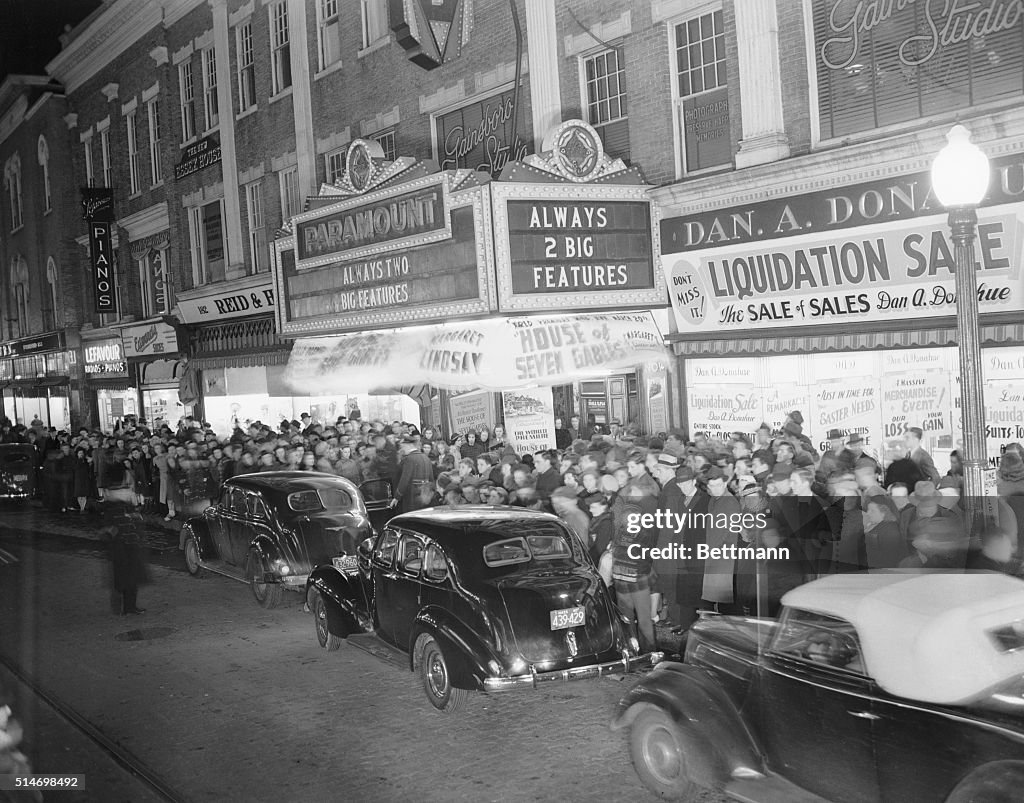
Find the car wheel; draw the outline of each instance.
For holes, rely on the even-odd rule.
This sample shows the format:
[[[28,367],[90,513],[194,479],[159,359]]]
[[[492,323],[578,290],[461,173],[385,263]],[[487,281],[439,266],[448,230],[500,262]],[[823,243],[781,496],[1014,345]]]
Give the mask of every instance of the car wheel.
[[[424,689],[429,701],[436,709],[445,713],[452,713],[462,706],[468,695],[467,690],[453,687],[448,666],[439,646],[433,638],[426,636],[421,639],[418,663]]]
[[[641,713],[633,723],[630,735],[631,758],[637,773],[644,785],[655,794],[666,799],[689,801],[695,800],[701,789],[689,778],[682,734],[678,726],[671,718],[661,711],[649,709]]]
[[[327,606],[323,597],[317,590],[311,590],[310,596],[312,600],[311,607],[314,618],[317,639],[320,646],[328,651],[335,651],[339,649],[342,643],[342,638],[331,632],[329,628]]]
[[[277,607],[281,603],[284,591],[280,584],[264,582],[264,570],[263,559],[256,550],[250,550],[247,568],[247,575],[253,595],[260,606],[267,609]]]
[[[184,546],[184,553],[187,570],[194,577],[200,577],[205,573],[202,567],[197,544],[194,535],[191,535],[186,538]]]

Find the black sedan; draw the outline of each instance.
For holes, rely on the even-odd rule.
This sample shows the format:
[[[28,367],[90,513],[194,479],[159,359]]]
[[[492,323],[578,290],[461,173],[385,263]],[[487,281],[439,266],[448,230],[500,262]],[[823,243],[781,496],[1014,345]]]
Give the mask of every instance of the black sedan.
[[[219,502],[185,523],[178,543],[184,552],[187,569],[195,577],[207,569],[248,583],[258,603],[268,609],[281,603],[284,589],[303,591],[310,571],[316,566],[354,551],[357,545],[374,533],[367,505],[359,488],[345,478],[325,473],[301,471],[278,471],[235,476],[223,483]],[[372,481],[367,489],[377,508],[386,509],[388,500],[384,481]]]
[[[580,541],[554,516],[524,509],[484,506],[426,509],[393,518],[376,539],[366,540],[348,560],[336,560],[317,568],[308,578],[307,600],[315,615],[316,634],[321,646],[336,650],[344,638],[360,639],[365,632],[378,646],[398,652],[409,669],[419,673],[429,702],[442,712],[456,709],[471,690],[496,691],[647,668],[660,659],[660,653],[642,654]]]
[[[780,621],[708,616],[691,628],[684,663],[663,663],[621,700],[612,728],[629,727],[633,763],[644,785],[664,798],[694,800],[702,787],[717,788],[743,801],[783,800],[1004,802],[1019,801],[1024,793],[1024,581],[996,573],[846,574],[822,578],[786,593]]]

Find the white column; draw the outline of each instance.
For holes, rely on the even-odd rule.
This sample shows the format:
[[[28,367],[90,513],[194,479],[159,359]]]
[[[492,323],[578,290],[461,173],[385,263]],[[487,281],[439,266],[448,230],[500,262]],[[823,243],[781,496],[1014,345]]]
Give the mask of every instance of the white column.
[[[216,64],[217,97],[219,112],[219,133],[221,152],[221,168],[224,191],[224,228],[226,236],[226,273],[229,278],[245,273],[242,229],[235,138],[235,120],[231,89],[230,53],[227,0],[209,0],[213,19],[213,40]]]
[[[778,41],[777,0],[734,0],[740,81],[742,137],[736,157],[736,168],[742,168],[779,160],[789,156],[790,149],[784,126]]]
[[[540,152],[544,136],[562,121],[562,113],[559,82],[559,64],[557,47],[554,3],[549,0],[525,0],[526,20],[527,55],[529,67],[533,129],[535,151]]]
[[[292,71],[292,94],[299,190],[303,198],[316,193],[315,145],[313,130],[311,91],[311,79],[308,42],[307,5],[303,0],[288,0],[288,18],[290,41],[290,55]]]

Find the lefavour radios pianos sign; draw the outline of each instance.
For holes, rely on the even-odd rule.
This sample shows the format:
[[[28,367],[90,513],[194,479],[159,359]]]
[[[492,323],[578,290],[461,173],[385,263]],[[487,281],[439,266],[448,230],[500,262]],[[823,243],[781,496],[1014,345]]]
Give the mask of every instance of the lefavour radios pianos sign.
[[[340,194],[335,204],[322,194],[319,208],[293,218],[294,235],[275,242],[275,275],[279,332],[292,335],[354,331],[373,326],[447,320],[450,316],[487,312],[495,308],[492,274],[493,256],[489,222],[490,210],[486,175],[468,171],[429,172],[437,167],[402,158],[385,164],[369,143],[357,140],[350,148],[346,174],[341,183],[324,191]]]
[[[117,307],[114,280],[114,258],[111,233],[114,218],[113,209],[113,194],[110,188],[81,188],[83,217],[87,222],[96,313],[117,313]]]

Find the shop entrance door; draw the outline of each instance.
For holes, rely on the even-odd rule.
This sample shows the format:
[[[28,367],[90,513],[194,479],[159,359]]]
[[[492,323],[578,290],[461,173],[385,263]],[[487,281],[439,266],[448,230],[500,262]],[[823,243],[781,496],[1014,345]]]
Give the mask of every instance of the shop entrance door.
[[[639,421],[639,404],[636,374],[622,374],[610,376],[602,380],[581,381],[580,386],[580,396],[582,421],[590,425],[599,424],[606,433],[609,422],[617,419],[624,425],[631,421]]]

